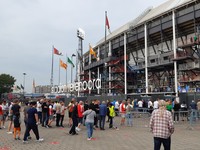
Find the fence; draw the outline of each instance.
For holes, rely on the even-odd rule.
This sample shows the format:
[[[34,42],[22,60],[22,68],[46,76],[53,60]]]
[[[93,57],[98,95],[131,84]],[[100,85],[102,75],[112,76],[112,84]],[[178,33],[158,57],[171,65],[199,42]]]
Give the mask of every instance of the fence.
[[[175,125],[183,125],[187,126],[187,129],[194,129],[195,127],[200,125],[200,111],[196,110],[190,110],[186,111],[178,111],[172,112],[172,114],[173,120]],[[145,127],[145,128],[149,127],[149,125],[151,114],[153,110],[154,109],[142,108],[136,108],[131,112],[131,116],[133,121],[133,126],[136,127]],[[117,112],[118,116],[115,117],[115,124],[116,126],[120,126],[121,122],[121,116],[119,112]],[[126,115],[126,119],[127,121],[127,117]],[[127,122],[125,122],[126,124],[127,126]]]

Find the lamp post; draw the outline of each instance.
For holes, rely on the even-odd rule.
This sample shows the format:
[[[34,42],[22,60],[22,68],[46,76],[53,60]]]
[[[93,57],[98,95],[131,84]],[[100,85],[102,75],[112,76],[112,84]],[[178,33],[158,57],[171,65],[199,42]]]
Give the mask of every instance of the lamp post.
[[[25,79],[26,73],[23,73],[23,97],[25,94]]]

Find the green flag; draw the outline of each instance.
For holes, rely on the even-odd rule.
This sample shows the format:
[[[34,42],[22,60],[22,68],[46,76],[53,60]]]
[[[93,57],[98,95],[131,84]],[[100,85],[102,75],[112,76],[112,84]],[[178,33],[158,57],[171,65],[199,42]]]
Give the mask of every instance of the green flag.
[[[71,61],[69,57],[68,56],[67,62],[73,66],[74,68],[74,65],[72,61],[72,59]]]

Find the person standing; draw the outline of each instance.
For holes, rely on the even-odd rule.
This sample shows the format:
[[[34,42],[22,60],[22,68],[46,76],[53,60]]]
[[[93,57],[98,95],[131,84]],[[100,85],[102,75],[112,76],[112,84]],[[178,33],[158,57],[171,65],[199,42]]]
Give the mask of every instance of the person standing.
[[[65,113],[66,108],[63,101],[61,101],[61,107],[60,120],[60,126],[63,127],[64,127],[63,124]]]
[[[13,136],[15,140],[21,140],[20,137],[21,128],[20,123],[21,125],[20,118],[20,113],[16,113],[15,116],[13,123],[14,121],[14,135]],[[16,138],[16,133],[18,136],[18,138]]]
[[[118,99],[115,103],[115,107],[114,105],[115,109],[116,116],[118,116],[119,107],[119,103]]]
[[[59,122],[60,124],[61,112],[61,102],[62,104],[61,100],[56,106],[56,127],[60,127]]]
[[[70,103],[69,103],[67,107],[68,109],[68,117],[69,119],[68,126],[71,127],[73,123],[72,120],[72,114],[74,106],[75,101],[74,100],[73,98]]]
[[[126,102],[124,99],[120,105],[120,109],[121,119],[121,125],[125,125],[125,120],[126,108],[125,104]],[[110,110],[110,109],[109,108],[109,110]]]
[[[35,108],[36,106],[36,102],[32,101],[34,102],[30,102],[30,106],[31,106],[29,110],[28,109],[26,116],[27,114],[27,124],[26,129],[24,134],[23,143],[28,143],[27,139],[29,135],[30,131],[31,130],[32,130],[36,137],[36,140],[39,142],[41,142],[45,139],[41,138],[40,139],[38,128],[39,121],[38,118],[37,109]]]
[[[11,131],[11,130],[13,122],[13,115],[11,111],[11,109],[13,105],[13,104],[11,101],[9,108],[9,112],[8,116],[9,118],[8,129],[7,133],[10,134],[14,133]]]
[[[19,113],[20,115],[21,108],[19,104],[18,105],[19,101],[17,100],[15,100],[13,106],[12,104],[11,113],[13,116],[13,122],[16,116],[16,112],[18,114]]]
[[[36,109],[37,107],[38,117],[41,125],[42,123],[42,105],[43,99],[39,100],[37,102],[37,106]]]
[[[8,103],[7,105],[6,100],[4,100],[2,104],[3,115],[2,126],[4,128],[5,128],[5,124],[7,116],[8,116],[9,110]]]
[[[93,135],[93,129],[94,123],[94,119],[96,115],[96,112],[92,110],[92,109],[89,105],[89,110],[86,110],[83,114],[85,117],[86,115],[86,121],[85,121],[87,129],[87,140],[91,140]]]
[[[133,116],[132,111],[133,107],[130,102],[130,100],[128,100],[127,103],[126,110],[126,114],[127,126],[132,127],[133,125]]]
[[[42,105],[42,127],[46,127],[48,123],[48,108],[47,101],[48,100],[44,99]]]
[[[166,102],[163,100],[159,100],[159,109],[154,110],[150,119],[150,124],[151,130],[153,134],[154,138],[154,150],[160,150],[161,144],[163,144],[165,150],[170,150],[171,144],[171,135],[173,134],[174,130],[174,126],[171,111],[170,113],[167,109],[166,111]]]
[[[25,104],[24,110],[23,108],[24,118],[25,127],[27,127],[27,125],[28,119],[26,113],[27,115],[27,111],[30,109],[30,105],[27,101]],[[28,139],[31,139],[30,134],[29,132],[28,135]]]
[[[76,130],[79,131],[81,130],[80,126],[81,126],[82,123],[83,125],[83,114],[84,110],[83,101],[79,101],[79,103],[77,107],[78,111],[78,127],[76,127]]]
[[[2,129],[1,124],[1,123],[3,119],[3,115],[2,102],[0,100],[0,129]]]
[[[105,120],[107,112],[107,107],[105,101],[102,101],[102,103],[99,107],[99,111],[100,119],[99,124],[100,130],[105,130],[104,125],[105,127]]]
[[[112,104],[111,102],[109,105],[109,117],[110,117],[109,121],[110,119],[109,128],[113,128],[113,122],[115,115],[115,110],[113,105]]]
[[[177,122],[179,121],[179,116],[180,104],[177,100],[175,100],[173,109],[174,115],[174,122],[178,121]],[[176,118],[177,118],[177,119],[176,120]]]
[[[72,126],[69,132],[70,135],[78,135],[78,133],[76,133],[76,128],[78,125],[78,108],[77,110],[78,101],[77,103],[74,99],[74,105],[72,113]]]

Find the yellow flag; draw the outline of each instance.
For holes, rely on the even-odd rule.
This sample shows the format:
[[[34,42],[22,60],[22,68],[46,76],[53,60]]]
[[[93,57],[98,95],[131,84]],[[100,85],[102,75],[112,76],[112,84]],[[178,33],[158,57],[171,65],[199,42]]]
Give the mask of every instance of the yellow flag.
[[[91,46],[90,44],[89,46],[90,48],[89,53],[90,51],[90,55],[92,55],[96,58],[97,58],[96,53]]]

